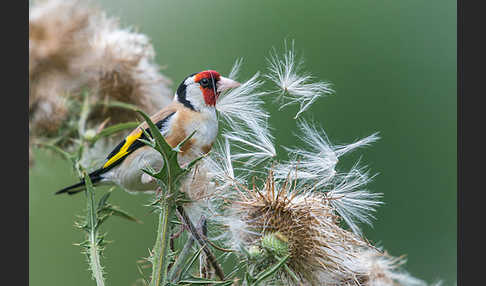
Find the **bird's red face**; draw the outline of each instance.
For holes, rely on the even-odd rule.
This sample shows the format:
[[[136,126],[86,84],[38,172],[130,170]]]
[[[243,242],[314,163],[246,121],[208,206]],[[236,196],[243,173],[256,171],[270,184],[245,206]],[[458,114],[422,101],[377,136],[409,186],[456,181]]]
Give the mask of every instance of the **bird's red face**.
[[[185,79],[179,86],[176,93],[176,99],[187,107],[198,111],[208,107],[214,108],[217,100],[220,93],[228,89],[236,87],[240,85],[238,82],[222,76],[217,72],[213,70],[207,70],[198,73],[192,74]]]
[[[221,79],[221,77],[219,73],[213,70],[206,70],[208,71],[203,71],[195,75],[194,81],[200,85],[199,88],[201,89],[206,105],[211,106],[215,106],[217,98],[221,91],[218,91],[217,84]]]

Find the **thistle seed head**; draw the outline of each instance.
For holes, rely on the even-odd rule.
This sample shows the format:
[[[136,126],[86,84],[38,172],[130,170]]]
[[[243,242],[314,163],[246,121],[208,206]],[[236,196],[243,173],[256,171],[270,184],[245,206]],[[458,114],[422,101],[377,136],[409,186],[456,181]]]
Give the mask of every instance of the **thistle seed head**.
[[[90,1],[66,0],[35,1],[29,11],[29,125],[30,135],[40,139],[46,138],[61,137],[69,139],[62,141],[64,145],[70,145],[69,134],[78,134],[69,129],[76,126],[85,93],[89,97],[90,113],[86,124],[88,128],[97,128],[101,123],[105,126],[133,120],[137,118],[134,112],[103,104],[113,100],[135,105],[151,115],[172,101],[172,93],[168,87],[170,81],[159,72],[159,68],[154,61],[155,52],[147,36],[119,26],[117,19],[107,17],[102,10],[97,7]]]
[[[243,247],[247,248],[254,245],[260,245],[268,250],[268,245],[272,245],[276,252],[282,254],[287,246],[289,255],[288,266],[304,281],[311,283],[317,283],[317,275],[321,270],[333,274],[337,278],[355,274],[346,265],[356,254],[359,247],[368,247],[367,243],[358,236],[339,227],[340,219],[327,198],[320,194],[301,192],[294,189],[295,185],[291,179],[279,184],[275,179],[271,170],[263,187],[259,189],[255,186],[248,188],[241,186],[236,198],[229,207],[225,215],[228,228],[232,234],[230,239],[236,249]],[[275,247],[275,245],[283,242],[286,247]],[[234,245],[236,241],[240,245]],[[230,227],[236,225],[240,227]]]

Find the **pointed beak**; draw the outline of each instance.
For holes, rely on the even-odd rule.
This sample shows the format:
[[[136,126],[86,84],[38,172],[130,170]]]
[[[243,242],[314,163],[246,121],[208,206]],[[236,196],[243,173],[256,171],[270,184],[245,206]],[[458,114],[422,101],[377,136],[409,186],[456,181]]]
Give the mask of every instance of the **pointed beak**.
[[[217,83],[217,92],[220,93],[231,88],[233,88],[237,87],[241,85],[240,83],[230,79],[221,76],[218,82]]]

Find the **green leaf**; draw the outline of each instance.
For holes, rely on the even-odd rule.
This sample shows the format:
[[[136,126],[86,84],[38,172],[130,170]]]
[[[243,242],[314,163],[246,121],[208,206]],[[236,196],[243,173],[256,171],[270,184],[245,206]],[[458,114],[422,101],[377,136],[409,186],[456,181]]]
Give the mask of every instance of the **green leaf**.
[[[107,203],[107,201],[111,194],[112,190],[110,190],[105,194],[101,197],[99,203],[98,202],[97,215],[99,216],[98,223],[98,227],[109,217],[114,215],[134,222],[142,224],[143,222],[131,215],[127,212],[121,209],[117,206],[112,205]]]
[[[196,132],[196,130],[193,131],[193,132],[182,141],[174,148],[172,149],[177,152],[181,152],[181,148],[193,137]]]
[[[155,140],[156,144],[156,149],[164,155],[167,159],[172,152],[172,149],[168,143],[166,142],[159,129],[152,121],[149,116],[142,111],[140,110],[136,110],[140,113],[147,123],[151,132],[151,137]]]
[[[271,267],[257,275],[257,276],[254,283],[251,284],[256,285],[257,285],[267,278],[274,274],[283,266],[286,261],[290,256],[291,255],[287,255],[281,259],[280,260],[280,261]]]
[[[109,191],[101,197],[99,203],[98,202],[98,206],[97,210],[99,211],[105,206],[108,199],[111,194],[111,191]]]
[[[232,280],[222,281],[208,279],[197,277],[192,276],[191,279],[182,280],[178,283],[182,284],[199,285],[209,284],[220,285],[230,285],[234,282]]]
[[[123,210],[116,206],[111,205],[107,205],[100,211],[109,213],[111,215],[117,216],[128,220],[131,221],[141,224],[143,223],[142,221],[131,215],[127,212]]]
[[[59,154],[67,160],[71,161],[73,157],[73,155],[69,153],[54,145],[49,144],[45,143],[38,143],[36,144],[40,147],[46,147],[44,148],[50,149]]]
[[[110,126],[101,130],[91,141],[93,143],[103,137],[107,137],[111,135],[127,129],[132,129],[138,126],[140,124],[137,122],[124,122],[126,123],[121,123]]]
[[[137,106],[124,102],[113,100],[111,100],[107,102],[98,102],[97,105],[103,105],[109,107],[116,107],[134,111],[138,111],[139,109]]]
[[[152,146],[150,147],[155,148],[155,143],[151,141],[143,139],[136,139],[138,140],[145,144],[145,145]]]
[[[196,159],[189,163],[187,168],[181,168],[177,160],[177,155],[180,151],[181,147],[194,135],[196,131],[193,132],[174,148],[173,148],[168,144],[158,128],[151,120],[149,116],[140,110],[137,110],[146,121],[151,133],[150,135],[144,129],[143,131],[147,138],[153,138],[155,142],[155,145],[142,139],[141,141],[151,146],[161,154],[164,160],[164,165],[158,173],[152,174],[145,172],[169,185],[175,183],[195,165],[203,156]]]
[[[183,270],[181,272],[180,277],[185,277],[185,276],[187,272],[194,263],[199,256],[203,249],[202,246],[199,250],[194,253],[191,259],[189,259],[183,268]]]
[[[81,166],[79,170],[83,173],[86,188],[87,204],[87,210],[88,208],[87,216],[88,228],[89,226],[91,232],[95,232],[95,230],[97,222],[97,212],[95,207],[94,190],[91,180],[89,176]]]
[[[298,284],[299,282],[300,284],[300,280],[294,272],[289,268],[287,264],[284,264],[284,268],[286,271],[294,281],[294,282]]]
[[[145,173],[153,177],[155,177],[157,174],[153,169],[145,168],[140,169]]]

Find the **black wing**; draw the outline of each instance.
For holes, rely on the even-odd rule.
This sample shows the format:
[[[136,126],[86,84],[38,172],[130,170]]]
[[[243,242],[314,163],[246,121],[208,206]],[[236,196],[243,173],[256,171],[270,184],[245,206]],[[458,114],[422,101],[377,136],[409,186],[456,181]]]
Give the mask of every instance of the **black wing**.
[[[117,145],[110,153],[107,157],[105,165],[100,169],[96,170],[97,174],[101,174],[104,173],[115,166],[119,164],[131,153],[137,149],[146,145],[141,141],[137,139],[143,139],[147,140],[146,134],[142,132],[141,134],[131,138],[130,139],[130,135]],[[167,116],[163,119],[154,124],[161,130],[166,127],[169,120],[175,113],[175,111]],[[150,128],[146,128],[145,131],[151,136]],[[129,142],[128,146],[124,146]]]

